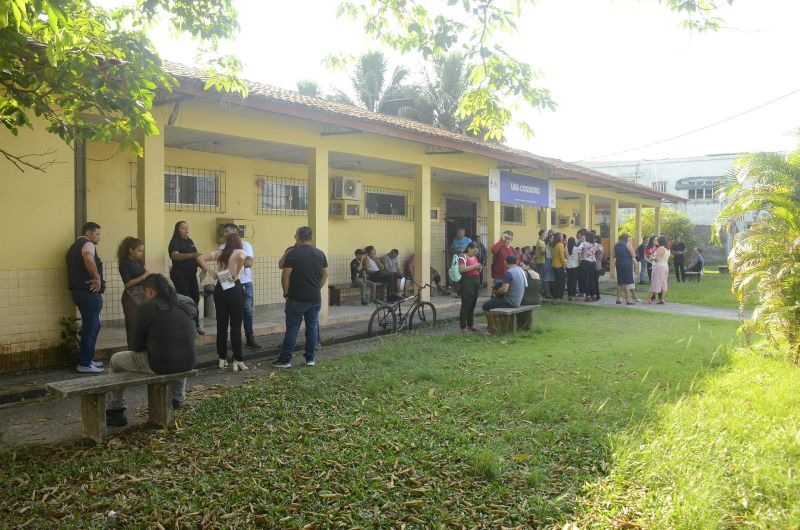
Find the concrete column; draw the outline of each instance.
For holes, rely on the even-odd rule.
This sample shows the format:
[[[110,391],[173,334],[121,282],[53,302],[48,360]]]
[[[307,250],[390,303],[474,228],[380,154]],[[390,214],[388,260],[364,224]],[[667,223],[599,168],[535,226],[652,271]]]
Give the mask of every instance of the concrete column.
[[[610,270],[610,279],[616,279],[615,260],[616,258],[614,248],[619,236],[619,229],[618,214],[619,204],[618,199],[612,199],[610,202],[610,219],[609,224],[610,231],[609,238]]]
[[[431,246],[431,221],[430,217],[431,205],[431,169],[429,165],[416,166],[414,182],[414,243],[415,265],[415,279],[419,284],[430,284]],[[423,299],[430,299],[431,289],[423,291]]]
[[[544,225],[539,229],[550,230],[552,227],[552,213],[553,209],[549,208],[543,208],[544,220]]]
[[[654,207],[654,231],[656,236],[661,235],[661,207]]]
[[[490,248],[500,239],[501,229],[501,202],[488,201],[487,216],[487,241],[485,242],[488,254],[486,262],[486,270],[484,276],[487,281],[487,295],[491,295],[493,281],[491,272],[493,265],[493,256]]]
[[[329,210],[329,152],[326,146],[309,149],[308,160],[308,222],[312,232],[313,244],[328,255],[329,247],[329,224],[328,220]],[[322,304],[319,316],[320,323],[325,325],[328,321],[329,309],[329,290],[326,285],[322,290]]]
[[[591,207],[590,198],[588,194],[586,194],[579,197],[579,205],[580,225],[575,229],[586,228],[590,228]]]
[[[635,233],[634,235],[637,247],[642,243],[642,210],[641,203],[637,203],[635,209]]]
[[[146,270],[150,272],[166,273],[167,231],[165,223],[164,172],[165,165],[164,154],[164,138],[163,134],[147,136],[140,134],[138,139],[143,149],[142,156],[137,159],[137,237],[143,241],[145,245],[144,261]]]

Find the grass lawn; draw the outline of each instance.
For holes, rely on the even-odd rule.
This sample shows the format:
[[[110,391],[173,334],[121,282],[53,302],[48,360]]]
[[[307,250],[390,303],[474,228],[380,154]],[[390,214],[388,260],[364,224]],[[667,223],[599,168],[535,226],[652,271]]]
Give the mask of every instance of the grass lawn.
[[[568,523],[597,528],[783,528],[800,524],[800,433],[800,380],[797,369],[782,361],[740,353],[729,347],[737,323],[640,312],[626,312],[623,328],[619,311],[597,307],[548,307],[540,312],[533,332],[501,341],[485,337],[391,337],[377,351],[343,357],[311,368],[283,372],[224,393],[180,414],[178,430],[128,432],[103,446],[70,445],[56,448],[31,448],[0,455],[0,526],[63,527],[149,527],[386,528],[439,528],[562,527]]]
[[[721,275],[716,271],[706,271],[702,278],[700,283],[688,282],[678,283],[675,279],[674,273],[671,269],[669,278],[667,300],[669,302],[692,304],[725,308],[738,309],[738,302],[736,298],[731,292],[731,279],[729,275]],[[641,300],[647,297],[649,290],[649,284],[637,284],[637,295]],[[600,289],[604,295],[616,296],[616,292],[614,287]],[[752,304],[746,304],[747,309],[752,309]]]

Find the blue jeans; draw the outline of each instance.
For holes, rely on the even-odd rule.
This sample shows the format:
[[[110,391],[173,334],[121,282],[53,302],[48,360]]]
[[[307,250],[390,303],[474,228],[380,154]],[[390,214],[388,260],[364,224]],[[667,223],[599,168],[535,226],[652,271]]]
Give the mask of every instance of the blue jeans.
[[[305,361],[313,361],[315,357],[319,330],[319,312],[321,308],[321,301],[304,302],[287,299],[285,304],[286,330],[278,362],[287,363],[291,361],[293,352],[296,344],[301,323],[305,320]]]
[[[254,303],[254,289],[252,281],[242,284],[244,291],[244,314],[243,323],[246,337],[248,338],[253,336],[253,325]]]
[[[641,259],[640,264],[639,283],[648,283],[647,261],[642,260]]]
[[[81,317],[80,344],[78,363],[82,366],[89,366],[93,360],[97,337],[99,333],[101,325],[100,320],[100,315],[103,305],[103,299],[101,294],[85,290],[71,290],[73,300],[79,310]]]

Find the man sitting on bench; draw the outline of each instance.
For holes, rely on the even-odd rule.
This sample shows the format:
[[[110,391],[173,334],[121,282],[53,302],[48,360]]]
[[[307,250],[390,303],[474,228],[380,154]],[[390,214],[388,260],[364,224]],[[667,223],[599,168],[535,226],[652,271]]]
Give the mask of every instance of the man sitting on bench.
[[[198,310],[193,300],[189,297],[177,294],[174,287],[167,278],[159,274],[149,274],[142,283],[145,300],[137,308],[136,326],[131,345],[132,351],[117,352],[111,357],[110,364],[112,372],[130,371],[151,374],[165,374],[185,372],[193,369],[197,358],[195,316]],[[119,426],[127,425],[126,409],[123,390],[109,392],[109,403],[106,413],[106,425]],[[172,395],[173,407],[179,408],[185,398],[185,379],[173,383]]]
[[[702,249],[696,247],[694,250],[693,262],[686,270],[686,272],[693,272],[702,273],[704,265],[704,259],[702,253]]]
[[[496,323],[491,313],[491,309],[500,308],[515,308],[520,307],[527,284],[525,272],[517,265],[517,259],[516,255],[508,255],[505,260],[506,270],[501,281],[495,281],[494,296],[482,305],[482,307],[487,320],[489,334],[495,334],[497,329]]]

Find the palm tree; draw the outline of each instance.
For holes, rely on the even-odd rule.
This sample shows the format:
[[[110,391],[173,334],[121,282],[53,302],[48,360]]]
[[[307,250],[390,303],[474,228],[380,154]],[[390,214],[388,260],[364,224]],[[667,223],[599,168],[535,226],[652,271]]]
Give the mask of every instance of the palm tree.
[[[423,102],[417,107],[421,114],[425,114],[427,121],[441,128],[455,132],[465,133],[470,119],[458,117],[457,112],[460,100],[469,87],[469,78],[472,68],[463,55],[456,51],[436,57],[433,61],[432,70],[425,72],[426,81],[423,87]]]
[[[304,79],[297,82],[297,91],[302,95],[320,98],[324,97],[323,92],[318,82],[314,80],[310,79]]]
[[[773,343],[788,342],[789,356],[793,362],[800,365],[800,148],[789,155],[777,153],[761,153],[747,156],[740,163],[739,168],[728,175],[720,198],[727,203],[716,219],[712,235],[718,242],[721,234],[729,230],[748,215],[753,215],[753,221],[744,231],[737,233],[729,258],[729,268],[732,278],[732,291],[737,295],[741,308],[747,295],[756,297],[757,306],[745,328],[764,332]]]

